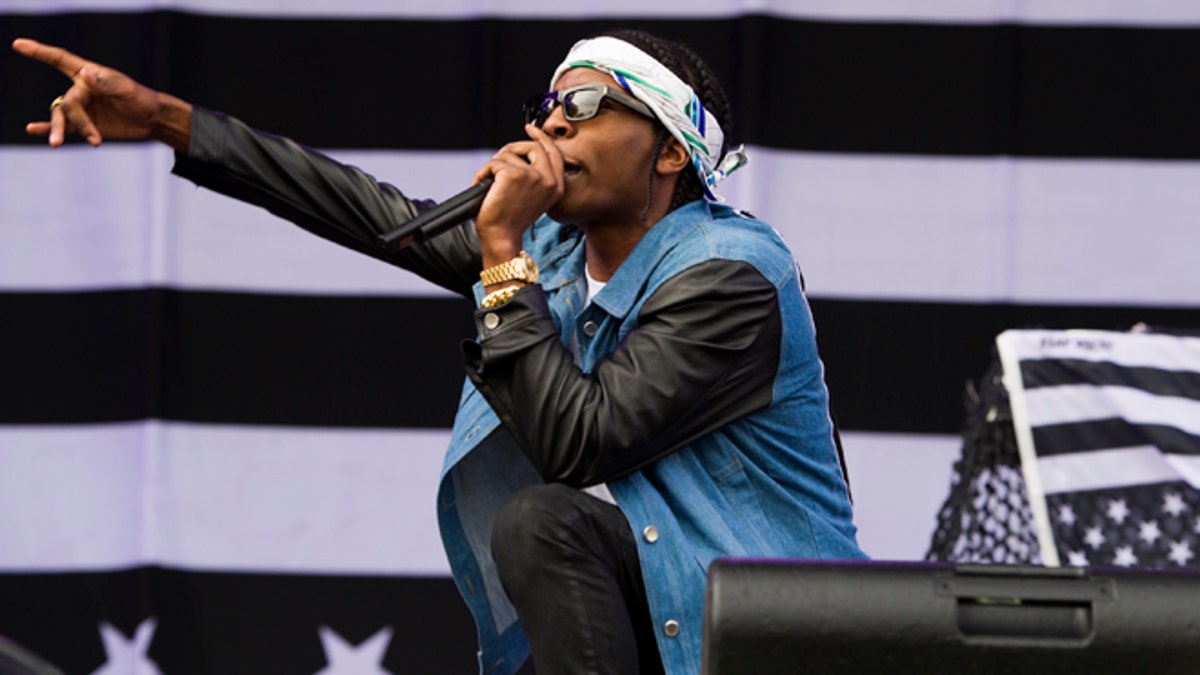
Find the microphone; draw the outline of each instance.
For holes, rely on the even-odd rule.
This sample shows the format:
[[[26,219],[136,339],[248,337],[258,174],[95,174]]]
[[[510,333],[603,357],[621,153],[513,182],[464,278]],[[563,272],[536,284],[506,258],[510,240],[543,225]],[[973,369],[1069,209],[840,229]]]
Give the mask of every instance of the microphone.
[[[379,236],[379,240],[387,249],[398,250],[416,242],[422,242],[454,227],[477,215],[487,192],[494,181],[493,177],[489,176],[478,183],[428,210],[420,213],[416,217],[397,228]]]

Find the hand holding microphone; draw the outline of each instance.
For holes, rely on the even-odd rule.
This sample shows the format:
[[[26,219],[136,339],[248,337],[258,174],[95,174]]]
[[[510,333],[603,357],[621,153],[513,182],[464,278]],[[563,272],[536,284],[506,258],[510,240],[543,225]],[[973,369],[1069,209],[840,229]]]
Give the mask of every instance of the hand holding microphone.
[[[475,175],[479,182],[432,208],[419,214],[412,220],[389,232],[379,235],[380,242],[387,248],[396,250],[413,243],[425,241],[479,215],[485,198],[500,174],[505,172],[505,199],[502,203],[517,206],[516,212],[497,216],[504,220],[522,221],[522,229],[528,227],[545,208],[535,208],[537,204],[547,208],[561,197],[563,189],[563,157],[552,139],[537,127],[526,125],[531,140],[512,142],[503,148]],[[520,201],[514,202],[511,196],[514,190],[519,191]],[[539,211],[530,218],[532,210]]]

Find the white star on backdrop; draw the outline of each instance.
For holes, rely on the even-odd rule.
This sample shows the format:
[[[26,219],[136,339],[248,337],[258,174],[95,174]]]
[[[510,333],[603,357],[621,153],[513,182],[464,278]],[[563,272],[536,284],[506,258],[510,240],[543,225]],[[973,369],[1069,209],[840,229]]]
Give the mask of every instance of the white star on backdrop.
[[[1170,552],[1167,557],[1173,562],[1181,566],[1185,566],[1194,555],[1188,542],[1184,541],[1170,542]]]
[[[1164,495],[1164,502],[1162,510],[1174,517],[1178,517],[1187,507],[1181,495],[1177,493],[1168,493]]]
[[[133,638],[129,639],[110,624],[102,622],[99,627],[107,658],[106,663],[96,670],[92,675],[161,675],[155,663],[148,658],[147,654],[156,626],[156,619],[152,617],[143,621],[138,627]]]
[[[1134,555],[1132,546],[1124,546],[1116,549],[1116,555],[1114,559],[1113,564],[1118,566],[1129,567],[1134,565],[1138,562],[1137,557]]]
[[[1070,504],[1062,504],[1059,508],[1059,522],[1069,527],[1074,525],[1076,521],[1076,516]]]
[[[389,671],[382,669],[381,664],[393,634],[393,628],[385,627],[357,646],[352,645],[327,626],[321,626],[318,631],[327,659],[327,666],[314,675],[392,675]]]
[[[1144,521],[1140,524],[1139,531],[1139,538],[1148,544],[1153,544],[1161,535],[1161,531],[1156,521]]]
[[[1095,526],[1087,529],[1084,540],[1093,550],[1097,550],[1103,545],[1105,541],[1103,533],[1099,526]]]
[[[1084,567],[1090,564],[1084,551],[1078,551],[1070,550],[1068,553],[1068,564],[1072,566]]]
[[[1106,515],[1117,524],[1122,524],[1130,512],[1124,499],[1117,499],[1110,501]]]

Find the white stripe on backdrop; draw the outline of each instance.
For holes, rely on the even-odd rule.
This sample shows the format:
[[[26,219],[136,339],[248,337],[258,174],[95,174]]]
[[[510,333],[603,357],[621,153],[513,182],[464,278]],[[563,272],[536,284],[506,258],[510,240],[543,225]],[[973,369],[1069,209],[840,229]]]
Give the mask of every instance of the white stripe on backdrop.
[[[1174,454],[1165,454],[1157,446],[1138,446],[1040,457],[1036,466],[1044,492],[1048,495],[1174,482],[1184,479],[1194,486],[1200,485],[1200,458]]]
[[[1200,401],[1183,397],[1165,396],[1130,387],[1081,384],[1028,389],[1025,393],[1029,424],[1034,427],[1118,418],[1139,425],[1160,425],[1175,428],[1189,434],[1200,435]]]
[[[842,155],[793,152],[750,147],[751,163],[723,186],[728,202],[764,218],[783,233],[801,265],[812,297],[1076,304],[1192,305],[1200,295],[1194,252],[1200,236],[1194,217],[1200,210],[1200,162]],[[27,147],[0,147],[0,183],[10,195],[41,195],[49,184],[72,184],[71,199],[5,199],[0,202],[0,290],[72,290],[151,286],[312,294],[435,295],[443,292],[414,276],[328,244],[264,212],[231,201],[169,175],[171,151],[156,146],[129,144],[99,148],[72,146],[54,151]],[[444,199],[464,187],[489,152],[334,151],[329,154],[397,185],[413,197]]]
[[[449,573],[436,525],[436,487],[450,431],[284,428],[149,422],[105,425],[0,427],[0,534],[0,571],[100,570],[157,564],[183,569],[260,572],[437,575]]]
[[[0,427],[0,498],[0,571],[92,571],[157,564],[181,569],[289,573],[412,575],[449,574],[437,529],[435,509],[436,486],[449,431],[302,429],[152,422],[64,427]],[[849,432],[843,435],[863,547],[876,558],[920,559],[925,553],[950,482],[950,466],[960,451],[957,437]]]
[[[369,0],[289,0],[286,4],[275,0],[5,0],[4,10],[15,12],[90,11],[140,11],[162,9],[229,15],[258,16],[457,18],[474,16],[525,17],[721,17],[757,13],[786,17],[846,21],[882,21],[1074,24],[1174,25],[1200,24],[1200,6],[1191,0],[1140,0],[1136,2],[1089,2],[1081,0],[961,0],[905,0],[901,2],[881,2],[877,0],[694,0],[685,3],[674,0],[607,0],[602,3],[579,3],[538,0]]]

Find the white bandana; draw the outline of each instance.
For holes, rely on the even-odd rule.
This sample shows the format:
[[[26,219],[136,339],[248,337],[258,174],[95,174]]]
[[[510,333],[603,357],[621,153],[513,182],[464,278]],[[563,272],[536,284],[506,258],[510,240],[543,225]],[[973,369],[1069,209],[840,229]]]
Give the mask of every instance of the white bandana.
[[[725,136],[717,120],[705,109],[691,87],[658,61],[633,45],[613,37],[606,36],[579,41],[573,46],[563,63],[559,65],[551,79],[551,89],[565,71],[577,67],[588,67],[608,74],[636,98],[646,104],[671,134],[687,149],[704,188],[706,198],[711,201],[721,201],[714,191],[716,184],[747,161],[743,145],[732,151],[723,160],[720,153]]]

